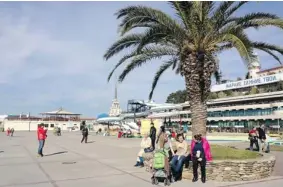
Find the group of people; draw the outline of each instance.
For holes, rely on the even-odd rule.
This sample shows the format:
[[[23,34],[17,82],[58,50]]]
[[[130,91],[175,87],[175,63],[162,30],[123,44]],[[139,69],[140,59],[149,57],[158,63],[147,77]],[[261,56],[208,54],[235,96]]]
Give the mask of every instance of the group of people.
[[[143,167],[144,163],[143,154],[149,152],[153,152],[156,148],[156,144],[158,147],[158,149],[166,150],[165,145],[167,144],[169,145],[168,154],[168,161],[169,165],[168,167],[169,171],[168,172],[172,174],[174,181],[182,180],[181,179],[183,167],[185,161],[192,161],[193,169],[193,174],[194,176],[192,181],[194,182],[198,181],[198,168],[200,165],[201,171],[201,180],[204,184],[206,181],[206,162],[212,160],[212,154],[211,156],[210,146],[207,140],[200,134],[196,134],[191,142],[190,150],[188,143],[184,138],[184,134],[179,132],[176,136],[175,141],[171,141],[168,137],[165,131],[165,127],[161,126],[158,134],[156,133],[156,129],[152,122],[149,134],[145,134],[141,142],[141,148],[139,152],[137,157],[137,161],[134,167]],[[175,149],[172,148],[175,147]]]
[[[8,136],[11,136],[12,137],[14,133],[14,128],[10,128],[12,129],[8,128],[6,132],[7,137]]]
[[[249,132],[248,137],[249,135],[250,145],[250,150],[253,151],[254,149],[254,145],[256,146],[256,150],[260,152],[267,152],[269,151],[268,148],[267,136],[265,131],[265,127],[266,126],[262,125],[259,127],[255,127],[251,130]]]

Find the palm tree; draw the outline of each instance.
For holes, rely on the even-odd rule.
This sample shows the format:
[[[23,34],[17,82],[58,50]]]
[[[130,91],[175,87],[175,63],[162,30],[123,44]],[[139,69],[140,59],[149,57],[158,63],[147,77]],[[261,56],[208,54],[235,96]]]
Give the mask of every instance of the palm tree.
[[[123,56],[113,69],[108,78],[109,81],[115,70],[123,64],[128,63],[128,64],[118,78],[121,83],[130,72],[154,59],[164,60],[153,80],[152,87],[149,97],[151,99],[158,80],[164,71],[170,68],[185,79],[186,90],[190,104],[192,128],[193,134],[200,133],[206,136],[207,110],[206,102],[210,92],[211,80],[212,75],[218,71],[217,55],[223,51],[235,48],[238,52],[247,68],[255,57],[253,53],[254,49],[261,50],[273,56],[276,60],[280,62],[277,52],[283,56],[283,48],[263,42],[255,41],[250,40],[244,29],[253,28],[259,28],[267,26],[272,26],[283,28],[283,20],[274,14],[260,12],[252,13],[239,17],[233,14],[248,2],[220,2],[218,5],[213,2],[189,1],[182,2],[169,2],[176,13],[177,17],[172,17],[159,10],[144,6],[129,6],[120,10],[116,13],[117,19],[121,20],[119,27],[121,38],[114,43],[105,53],[104,58],[107,60],[125,49],[131,48],[131,52]],[[136,27],[140,29],[135,33]]]

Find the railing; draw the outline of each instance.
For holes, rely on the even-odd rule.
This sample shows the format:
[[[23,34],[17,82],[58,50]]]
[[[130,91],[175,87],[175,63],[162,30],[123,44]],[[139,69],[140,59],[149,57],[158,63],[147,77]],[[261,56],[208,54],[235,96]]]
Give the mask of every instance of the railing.
[[[15,118],[17,119],[9,118],[11,119],[7,118],[8,121],[58,121],[63,122],[74,121],[79,122],[82,120],[78,119],[29,119],[23,118],[25,119]]]

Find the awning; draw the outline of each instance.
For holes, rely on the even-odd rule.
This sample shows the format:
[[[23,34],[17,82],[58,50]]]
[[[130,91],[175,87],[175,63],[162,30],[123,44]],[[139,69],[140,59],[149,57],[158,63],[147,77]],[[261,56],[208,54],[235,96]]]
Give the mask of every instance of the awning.
[[[81,115],[79,114],[74,113],[64,110],[62,107],[57,110],[49,112],[42,113],[40,114],[49,115]]]

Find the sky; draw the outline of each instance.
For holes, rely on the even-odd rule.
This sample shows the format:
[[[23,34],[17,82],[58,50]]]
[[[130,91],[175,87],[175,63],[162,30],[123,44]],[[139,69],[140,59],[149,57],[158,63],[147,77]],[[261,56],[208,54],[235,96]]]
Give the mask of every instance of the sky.
[[[108,84],[107,76],[122,55],[117,55],[106,62],[102,57],[109,46],[119,38],[118,29],[119,20],[113,14],[128,5],[147,5],[161,10],[173,16],[174,12],[167,2],[0,2],[0,114],[26,114],[37,115],[41,112],[52,111],[62,107],[66,110],[76,113],[80,113],[84,116],[95,117],[100,113],[109,112],[114,93],[115,77]],[[162,61],[152,61],[129,75],[124,82],[118,85],[118,97],[121,106],[125,111],[128,99],[138,99],[147,100],[153,78]],[[247,70],[236,51],[232,50],[219,55],[221,71],[226,79],[233,79],[245,76]],[[184,88],[184,79],[176,75],[171,70],[162,75],[153,97],[154,102],[164,103],[170,93]],[[283,32],[275,28],[265,28],[257,30],[248,30],[248,35],[254,40],[268,42],[283,46]],[[237,15],[260,11],[273,13],[283,18],[283,2],[254,2],[245,6]],[[278,66],[278,62],[275,61],[265,53],[258,52],[262,69]],[[122,69],[118,69],[117,77]]]

